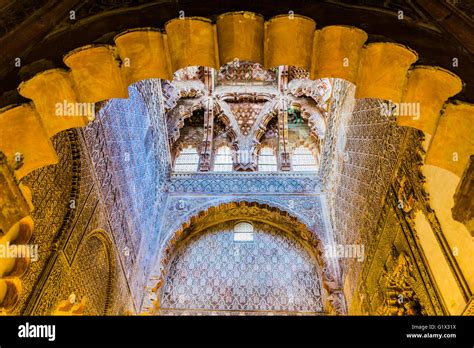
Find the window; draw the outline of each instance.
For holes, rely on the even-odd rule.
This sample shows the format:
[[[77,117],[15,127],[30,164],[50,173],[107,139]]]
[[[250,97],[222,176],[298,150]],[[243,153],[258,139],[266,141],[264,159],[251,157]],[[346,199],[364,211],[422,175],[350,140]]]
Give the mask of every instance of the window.
[[[315,172],[318,169],[315,158],[311,152],[311,150],[303,146],[300,146],[294,150],[292,160],[292,167],[293,171]]]
[[[174,172],[195,172],[198,170],[199,156],[197,152],[196,148],[190,146],[181,151],[176,159],[174,167]]]
[[[238,222],[234,227],[234,242],[253,242],[253,226],[251,223],[247,222]]]
[[[219,148],[218,148],[217,152],[215,156],[214,167],[214,171],[221,172],[232,171],[233,167],[232,153],[230,148],[227,146],[223,146]]]
[[[265,147],[260,150],[258,162],[258,170],[264,172],[278,171],[277,170],[277,160],[273,150],[269,147]]]

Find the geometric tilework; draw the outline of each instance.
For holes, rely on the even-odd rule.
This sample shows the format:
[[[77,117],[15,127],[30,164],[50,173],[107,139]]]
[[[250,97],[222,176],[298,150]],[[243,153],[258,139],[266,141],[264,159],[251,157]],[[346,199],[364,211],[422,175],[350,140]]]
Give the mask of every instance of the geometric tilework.
[[[167,279],[164,286],[161,307],[164,312],[176,314],[196,313],[205,310],[221,314],[250,311],[257,311],[261,314],[282,312],[303,313],[323,311],[319,270],[315,260],[296,240],[277,228],[261,223],[254,222],[254,242],[233,242],[233,229],[236,222],[232,221],[211,228],[193,237],[180,248],[171,263]]]

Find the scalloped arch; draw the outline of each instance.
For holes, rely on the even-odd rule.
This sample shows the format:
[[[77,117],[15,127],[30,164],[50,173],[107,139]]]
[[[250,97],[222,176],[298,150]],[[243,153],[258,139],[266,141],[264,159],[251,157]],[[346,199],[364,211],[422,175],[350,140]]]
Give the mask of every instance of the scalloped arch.
[[[57,156],[50,142],[50,137],[62,130],[87,125],[87,117],[62,117],[56,115],[56,105],[65,101],[73,103],[93,103],[113,98],[124,98],[128,97],[127,86],[141,80],[151,78],[171,79],[173,72],[184,67],[199,65],[217,69],[229,59],[252,60],[269,68],[281,65],[296,66],[308,70],[312,79],[327,77],[340,78],[356,84],[356,98],[377,98],[400,102],[415,102],[421,104],[421,113],[418,118],[398,116],[399,125],[413,127],[434,135],[441,109],[445,108],[448,127],[460,120],[464,125],[471,121],[468,114],[473,112],[474,106],[464,102],[462,108],[455,103],[444,106],[446,100],[461,91],[462,83],[458,76],[441,68],[413,66],[418,56],[413,50],[396,43],[373,43],[364,45],[368,35],[360,29],[346,26],[329,26],[315,31],[316,23],[310,18],[297,15],[281,15],[264,22],[260,15],[248,12],[233,12],[220,15],[214,24],[209,19],[198,17],[171,20],[165,24],[165,31],[154,28],[137,28],[125,31],[115,37],[115,45],[89,45],[78,48],[64,55],[64,62],[71,70],[55,69],[47,70],[22,83],[19,87],[19,93],[33,101],[28,104],[7,107],[0,110],[0,149],[12,162],[17,153],[24,154],[23,165],[16,173],[19,180],[35,169],[57,162]],[[454,166],[451,159],[441,158],[432,162],[461,176],[468,159],[464,155]],[[474,152],[474,144],[471,140],[467,145],[468,153]],[[451,112],[457,116],[449,117]]]
[[[89,120],[88,114],[78,117],[57,116],[56,109],[58,103],[94,103],[112,98],[128,98],[128,85],[141,80],[151,78],[170,79],[174,71],[184,67],[197,65],[218,68],[228,59],[252,60],[269,68],[281,65],[296,66],[308,70],[312,79],[329,77],[344,79],[356,84],[356,98],[377,98],[406,103],[419,103],[421,112],[417,117],[397,116],[398,125],[419,129],[432,136],[426,159],[426,163],[449,170],[460,178],[474,150],[474,138],[470,135],[474,105],[458,102],[446,103],[447,99],[462,91],[462,79],[448,71],[437,67],[414,66],[418,54],[407,47],[394,43],[372,43],[365,45],[367,34],[360,29],[346,26],[330,26],[317,30],[315,21],[307,17],[296,15],[279,15],[265,22],[260,15],[248,12],[233,12],[220,15],[215,23],[205,18],[192,17],[172,20],[166,23],[164,31],[154,28],[137,28],[126,31],[115,37],[115,45],[90,45],[77,48],[65,55],[64,62],[71,70],[57,69],[46,70],[21,83],[18,89],[21,95],[30,99],[30,103],[8,106],[0,110],[0,151],[6,155],[9,163],[23,164],[14,171],[19,181],[33,170],[59,162],[50,138],[62,130],[85,126]],[[31,205],[31,197],[24,197]],[[456,152],[456,162],[452,159]]]

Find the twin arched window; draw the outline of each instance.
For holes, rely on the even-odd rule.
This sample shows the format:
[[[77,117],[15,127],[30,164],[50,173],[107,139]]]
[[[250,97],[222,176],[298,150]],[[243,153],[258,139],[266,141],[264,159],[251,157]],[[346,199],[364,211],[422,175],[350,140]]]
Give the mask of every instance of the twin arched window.
[[[292,158],[292,171],[312,172],[316,172],[318,168],[315,157],[309,148],[303,146],[299,146],[294,150]]]
[[[199,154],[197,153],[197,149],[191,146],[189,146],[182,150],[177,157],[175,162],[174,169],[175,172],[195,172],[198,170],[199,158]]]
[[[220,147],[219,147],[215,156],[214,167],[214,171],[219,172],[223,172],[232,171],[233,169],[232,151],[231,151],[230,147],[226,146],[222,146]]]
[[[268,172],[277,171],[277,160],[273,150],[269,147],[265,147],[260,150],[258,162],[258,171],[264,172]]]

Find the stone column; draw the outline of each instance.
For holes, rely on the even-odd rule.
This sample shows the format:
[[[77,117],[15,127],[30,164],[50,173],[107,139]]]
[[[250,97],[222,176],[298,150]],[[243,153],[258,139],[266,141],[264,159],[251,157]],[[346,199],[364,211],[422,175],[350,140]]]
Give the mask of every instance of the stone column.
[[[208,92],[208,100],[204,102],[206,103],[206,107],[204,113],[204,132],[202,150],[200,156],[200,161],[199,170],[203,172],[208,172],[211,168],[212,149],[213,141],[214,115],[214,101],[212,96],[214,88],[214,73],[212,68],[205,68],[204,73],[204,82],[207,88]]]
[[[288,85],[288,67],[284,66],[279,68],[279,89],[281,97],[280,103],[278,109],[278,125],[279,133],[278,131],[280,166],[280,170],[285,171],[291,171],[291,165],[289,149],[288,138],[288,103],[284,95]]]

